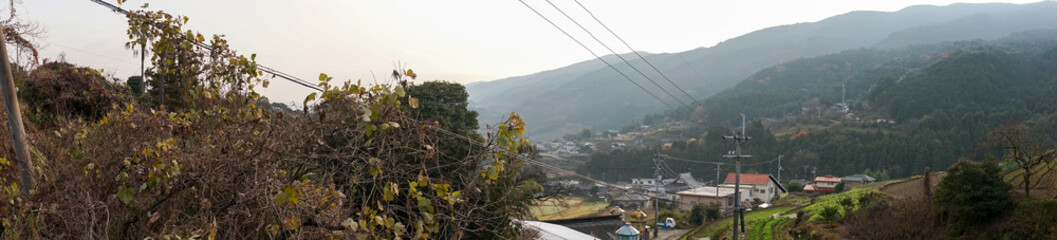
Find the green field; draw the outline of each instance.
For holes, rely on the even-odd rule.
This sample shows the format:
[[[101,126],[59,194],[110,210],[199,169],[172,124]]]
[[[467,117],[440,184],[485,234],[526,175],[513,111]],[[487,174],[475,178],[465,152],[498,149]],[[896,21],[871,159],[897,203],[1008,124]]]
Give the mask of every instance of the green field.
[[[842,217],[848,212],[856,210],[864,206],[859,201],[859,199],[866,195],[871,194],[874,188],[861,188],[836,194],[823,195],[816,198],[814,203],[803,208],[803,212],[811,214],[813,216],[808,220],[813,222],[816,221],[823,220],[820,213],[826,208],[834,208],[838,210],[837,218]],[[852,205],[848,207],[844,206],[840,203],[844,199],[850,199],[852,204]]]
[[[701,226],[684,236],[686,239],[709,237],[713,237],[714,240],[716,236],[719,236],[731,229],[733,219],[730,217],[726,217]],[[746,226],[750,226],[761,220],[770,220],[772,216],[795,208],[794,206],[782,206],[765,209],[761,209],[750,212],[746,212],[745,218]],[[693,238],[686,238],[687,236],[691,236]]]

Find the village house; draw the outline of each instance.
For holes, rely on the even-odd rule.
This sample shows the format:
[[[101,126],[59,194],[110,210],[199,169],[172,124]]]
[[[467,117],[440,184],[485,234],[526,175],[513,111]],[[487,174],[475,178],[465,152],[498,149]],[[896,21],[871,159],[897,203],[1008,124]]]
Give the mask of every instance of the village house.
[[[835,192],[836,186],[842,182],[842,178],[838,177],[835,177],[831,175],[827,175],[825,176],[820,176],[815,178],[814,190],[818,192],[828,193],[829,192]],[[806,187],[805,190],[806,192]]]
[[[690,211],[692,207],[698,204],[719,204],[720,209],[728,209],[732,207],[735,201],[734,196],[735,192],[733,188],[715,187],[705,186],[677,192],[679,205],[679,209],[683,211]],[[748,200],[747,188],[741,191],[742,201]]]
[[[650,197],[644,194],[635,192],[626,192],[622,194],[614,196],[609,199],[610,203],[616,205],[620,206],[624,206],[625,208],[632,209],[640,207],[646,207],[650,201]]]
[[[658,185],[659,181],[657,179],[651,178],[633,178],[632,180],[632,184],[634,187],[643,186],[650,186],[650,187]]]
[[[691,189],[706,186],[705,184],[698,181],[688,172],[684,173],[680,173],[677,178],[673,179],[666,179],[664,187],[665,195],[664,193],[665,199],[675,202],[678,201],[678,197],[677,192]]]
[[[787,192],[786,186],[781,185],[776,178],[769,174],[759,174],[741,173],[741,186],[750,186],[752,187],[749,199],[758,198],[766,203],[770,203],[770,200],[773,199],[781,193]],[[724,186],[733,186],[736,179],[735,173],[729,173],[724,181]]]
[[[872,183],[877,180],[876,179],[867,175],[863,174],[854,174],[856,175],[852,175],[843,177],[843,182],[848,186],[853,186],[862,185]]]

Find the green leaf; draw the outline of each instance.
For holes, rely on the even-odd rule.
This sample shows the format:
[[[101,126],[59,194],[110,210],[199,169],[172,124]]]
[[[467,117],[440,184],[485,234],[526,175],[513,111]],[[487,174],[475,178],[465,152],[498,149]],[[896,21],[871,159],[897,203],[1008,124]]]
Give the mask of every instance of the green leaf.
[[[364,112],[361,118],[361,121],[368,122],[370,121],[372,116],[373,112],[370,108],[364,107],[363,110]]]
[[[399,97],[404,97],[406,93],[402,87],[396,87],[395,90],[396,95]]]
[[[386,187],[383,192],[383,200],[386,201],[393,201],[394,199],[394,193],[390,188]]]
[[[350,218],[348,218],[344,220],[341,225],[349,230],[354,232],[358,231],[359,225],[357,222]]]
[[[132,188],[124,186],[119,186],[119,190],[117,194],[118,197],[123,203],[128,204],[132,201],[134,192],[135,190]]]
[[[317,96],[317,92],[313,92],[306,97],[304,101],[304,103],[306,106],[308,102],[315,100]]]
[[[368,124],[365,128],[365,132],[367,136],[371,136],[377,129],[377,126],[373,124]]]
[[[320,73],[319,78],[320,81],[324,81],[327,80],[328,77],[329,76],[324,73]]]

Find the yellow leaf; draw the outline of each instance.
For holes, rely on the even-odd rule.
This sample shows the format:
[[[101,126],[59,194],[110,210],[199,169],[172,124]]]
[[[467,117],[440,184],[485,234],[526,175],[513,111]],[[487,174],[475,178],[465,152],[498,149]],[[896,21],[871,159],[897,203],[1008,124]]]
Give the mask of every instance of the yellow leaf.
[[[413,108],[413,109],[418,107],[419,105],[419,101],[418,99],[413,97],[409,97],[408,100],[409,105]]]
[[[291,217],[293,218],[288,218],[283,221],[283,227],[288,230],[292,230],[296,229],[300,227],[300,218],[296,217]]]

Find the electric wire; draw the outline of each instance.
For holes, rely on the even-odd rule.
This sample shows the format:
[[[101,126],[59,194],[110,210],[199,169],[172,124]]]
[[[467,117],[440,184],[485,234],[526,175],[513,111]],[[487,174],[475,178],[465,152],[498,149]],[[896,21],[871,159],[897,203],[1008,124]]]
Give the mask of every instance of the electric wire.
[[[324,90],[310,82],[285,73],[278,71],[257,62],[257,68],[272,75],[305,87],[321,92]],[[91,1],[110,9],[116,13],[122,14],[127,16],[130,12],[117,6],[101,0],[91,0]],[[210,50],[214,49],[211,45],[194,41],[185,37],[181,40],[187,41],[195,45]]]
[[[671,79],[648,60],[632,47],[622,38],[604,23],[578,0],[573,0],[598,23],[612,35],[616,38],[633,53],[654,70],[658,73],[673,86],[675,87],[695,103],[709,113],[709,116],[715,116],[710,109],[705,106],[681,87],[676,84]],[[689,63],[679,54],[673,54],[679,56],[689,67]],[[697,71],[691,68],[703,81],[704,79]],[[705,83],[712,87],[706,80]],[[714,92],[716,90],[712,88]]]
[[[623,73],[584,44],[541,13],[531,6],[527,4],[524,0],[519,0],[521,3],[535,13],[572,40],[586,50],[597,59],[601,61],[637,87],[653,97],[669,108],[676,112],[678,112],[689,118],[690,118],[689,114],[678,110],[671,105],[636,82],[630,78],[627,74]]]
[[[594,35],[591,31],[586,28],[560,8],[554,4],[550,0],[546,0],[546,2],[586,33],[593,39],[627,65],[633,70],[646,79],[663,92],[688,109],[692,111],[691,107],[671,93],[655,81],[632,64],[626,59]],[[704,116],[698,113],[699,116],[704,117]],[[635,54],[639,54],[636,51]]]
[[[687,114],[675,108],[656,95],[649,91],[622,72],[588,48],[581,42],[573,37],[539,12],[523,1],[518,0],[531,10],[578,44],[612,69],[617,72],[636,86],[659,101],[667,107],[688,117]],[[258,68],[274,76],[311,89],[322,92],[324,90],[309,82],[265,65],[257,63]],[[529,160],[529,163],[538,166],[552,170],[562,172],[604,185],[612,187],[622,187],[566,170],[535,160]],[[464,140],[472,144],[480,146],[487,146],[487,144],[447,130],[427,124],[428,128],[443,134]],[[101,0],[90,0],[112,10],[113,12],[128,15],[129,11],[116,6]],[[186,38],[182,40],[188,41],[200,47],[212,50],[212,46],[194,41]],[[673,176],[679,176],[667,164],[663,164],[663,171]],[[690,107],[662,88],[655,81],[649,80],[686,107]],[[685,160],[675,158],[665,155],[660,155],[667,158],[677,160]],[[422,124],[421,122],[413,119],[406,119],[418,124]],[[624,62],[631,66],[630,62],[628,62],[621,57]],[[639,70],[634,69],[644,76],[647,76]],[[745,164],[750,166],[755,164]]]
[[[732,165],[731,163],[715,162],[704,161],[694,160],[676,157],[664,154],[659,155],[667,159],[672,160],[687,162],[696,163],[710,164],[727,165]],[[768,161],[752,163],[742,163],[741,166],[756,166],[776,162],[779,158],[775,158]]]

